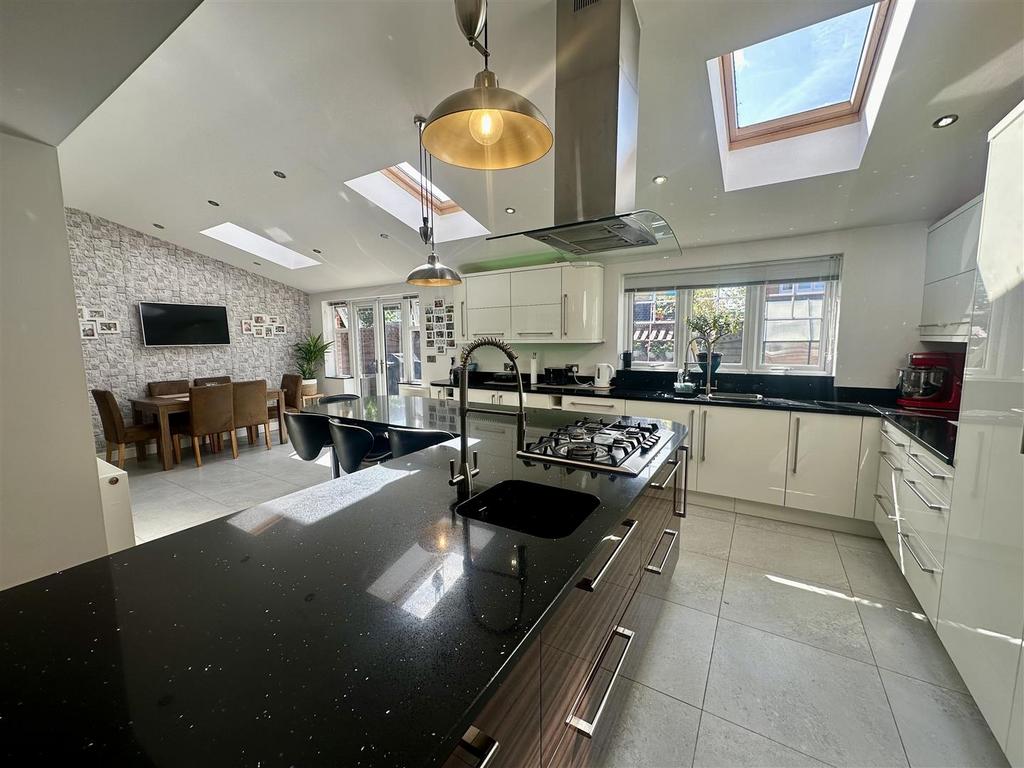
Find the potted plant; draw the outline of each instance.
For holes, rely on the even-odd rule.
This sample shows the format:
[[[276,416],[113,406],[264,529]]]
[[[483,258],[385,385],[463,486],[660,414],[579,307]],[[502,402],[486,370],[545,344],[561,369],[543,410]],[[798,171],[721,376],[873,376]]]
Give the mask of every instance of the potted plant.
[[[311,395],[316,394],[318,385],[317,378],[317,371],[323,364],[325,352],[333,345],[334,341],[325,341],[321,334],[314,335],[310,334],[293,345],[298,371],[303,378],[301,391],[302,395]]]
[[[710,379],[709,368],[712,374],[717,370],[721,362],[721,354],[714,352],[714,345],[724,337],[739,333],[742,328],[742,316],[737,309],[719,307],[711,297],[698,296],[694,298],[692,310],[686,321],[696,340],[703,350],[697,354],[697,359],[703,373],[707,376],[706,391],[710,393]]]

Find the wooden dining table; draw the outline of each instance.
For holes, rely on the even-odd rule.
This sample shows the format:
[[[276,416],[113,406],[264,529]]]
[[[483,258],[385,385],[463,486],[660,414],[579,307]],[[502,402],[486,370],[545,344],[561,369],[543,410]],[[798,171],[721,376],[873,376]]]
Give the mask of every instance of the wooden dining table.
[[[172,395],[148,396],[131,400],[134,424],[143,424],[150,415],[159,426],[159,452],[165,471],[173,468],[172,436],[170,429],[170,415],[176,413],[189,413],[190,406],[188,393]],[[288,442],[286,426],[284,421],[285,399],[284,390],[267,388],[268,404],[276,404],[280,444]],[[146,443],[136,443],[136,455],[143,459],[146,454]]]

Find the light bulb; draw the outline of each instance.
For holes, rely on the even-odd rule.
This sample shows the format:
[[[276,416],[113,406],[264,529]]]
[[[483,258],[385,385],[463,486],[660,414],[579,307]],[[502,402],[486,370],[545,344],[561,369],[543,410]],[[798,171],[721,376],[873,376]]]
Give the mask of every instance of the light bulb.
[[[500,140],[503,132],[503,118],[498,110],[472,110],[469,119],[469,127],[471,135],[476,142],[485,146],[493,145]]]

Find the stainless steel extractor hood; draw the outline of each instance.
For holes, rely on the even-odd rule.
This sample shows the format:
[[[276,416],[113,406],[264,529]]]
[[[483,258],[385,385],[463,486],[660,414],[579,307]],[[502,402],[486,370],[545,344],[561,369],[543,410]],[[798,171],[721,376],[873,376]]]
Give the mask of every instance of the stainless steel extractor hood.
[[[648,210],[635,211],[640,27],[633,0],[557,0],[554,172],[554,226],[488,238],[497,239],[524,235],[562,252],[584,256],[628,249],[651,248],[663,243],[678,245],[671,228],[660,215]]]

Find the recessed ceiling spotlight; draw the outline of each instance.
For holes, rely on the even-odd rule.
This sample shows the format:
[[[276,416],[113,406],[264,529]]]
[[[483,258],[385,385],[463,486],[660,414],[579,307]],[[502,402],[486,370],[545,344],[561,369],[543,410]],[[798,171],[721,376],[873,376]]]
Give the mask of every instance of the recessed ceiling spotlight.
[[[668,181],[668,177],[663,175],[655,175],[652,180],[654,184],[658,185],[662,185]]]
[[[960,117],[956,114],[947,114],[936,119],[932,124],[932,128],[944,128],[949,126],[956,122]]]
[[[274,170],[273,173],[277,178],[284,179],[286,178],[286,174],[283,172],[279,170]]]
[[[507,214],[511,215],[516,213],[516,209],[513,207],[506,207],[505,210],[506,214]]]
[[[211,199],[207,201],[211,206],[218,207],[221,205],[218,201]]]
[[[153,223],[153,227],[157,228],[162,230],[165,229],[164,225],[157,223]]]
[[[322,250],[314,248],[312,251],[317,254],[322,254]]]
[[[379,235],[380,238],[385,240],[390,239],[390,235],[382,232]]]

